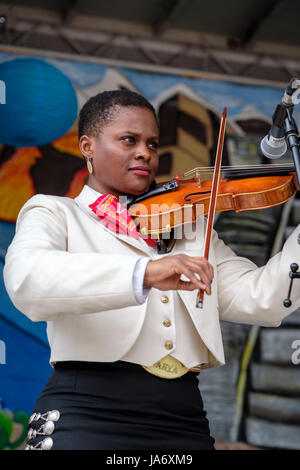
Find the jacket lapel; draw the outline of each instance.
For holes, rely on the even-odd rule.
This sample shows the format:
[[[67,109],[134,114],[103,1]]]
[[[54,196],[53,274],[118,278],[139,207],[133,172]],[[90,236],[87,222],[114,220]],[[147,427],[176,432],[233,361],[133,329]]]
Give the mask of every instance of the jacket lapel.
[[[131,236],[124,234],[115,232],[109,229],[98,219],[97,215],[93,212],[89,206],[91,204],[99,197],[99,193],[98,193],[87,185],[85,185],[82,190],[80,194],[74,199],[75,203],[91,218],[94,219],[95,223],[99,224],[103,229],[119,239],[121,241],[128,244],[145,253],[150,256],[156,253],[156,249],[151,247],[145,242],[141,238],[137,239]]]

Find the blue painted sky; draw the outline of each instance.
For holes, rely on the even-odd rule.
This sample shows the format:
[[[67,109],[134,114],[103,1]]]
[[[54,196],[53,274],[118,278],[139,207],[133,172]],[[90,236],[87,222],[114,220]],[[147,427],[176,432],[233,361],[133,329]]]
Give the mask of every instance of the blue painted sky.
[[[276,88],[262,86],[244,85],[221,81],[185,77],[177,75],[159,74],[136,71],[120,67],[115,67],[119,72],[130,80],[140,92],[146,96],[149,100],[153,100],[161,93],[169,88],[181,83],[189,87],[217,108],[221,114],[225,105],[227,108],[228,116],[232,118],[238,115],[248,106],[255,107],[267,116],[271,118],[277,104],[281,101],[283,94],[283,90]],[[58,59],[46,58],[40,55],[39,58],[45,60],[55,66],[66,75],[67,75],[77,88],[86,88],[101,82],[109,67],[105,65]],[[24,56],[5,53],[0,53],[0,62],[14,58]],[[294,115],[297,123],[300,122],[300,104],[294,107]]]

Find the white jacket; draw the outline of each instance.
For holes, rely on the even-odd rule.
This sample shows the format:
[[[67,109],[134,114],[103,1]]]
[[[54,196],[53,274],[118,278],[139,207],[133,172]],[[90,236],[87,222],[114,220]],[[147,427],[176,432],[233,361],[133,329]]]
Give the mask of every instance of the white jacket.
[[[215,273],[211,296],[205,295],[203,310],[195,307],[197,291],[171,291],[165,292],[152,288],[145,303],[138,304],[133,291],[132,277],[137,262],[142,256],[157,260],[160,256],[142,240],[108,231],[87,206],[95,201],[95,191],[86,186],[75,200],[65,197],[37,195],[28,200],[19,213],[16,228],[16,234],[7,252],[4,277],[7,292],[16,307],[34,321],[48,321],[47,330],[51,353],[50,362],[72,360],[113,362],[121,359],[149,366],[169,353],[191,368],[199,364],[204,368],[221,365],[225,363],[219,320],[266,326],[278,326],[282,319],[300,306],[300,282],[294,282],[291,308],[285,308],[282,303],[288,291],[290,264],[300,259],[300,246],[297,241],[299,225],[285,243],[282,252],[273,257],[264,267],[258,268],[249,260],[237,256],[213,233],[210,259]],[[202,220],[196,240],[188,240],[188,231],[181,240],[177,240],[171,255],[178,253],[201,256],[203,248]],[[167,351],[165,347],[165,341],[171,341],[174,346]],[[170,326],[166,327],[162,322],[166,319],[170,319]],[[193,227],[185,227],[191,233]]]

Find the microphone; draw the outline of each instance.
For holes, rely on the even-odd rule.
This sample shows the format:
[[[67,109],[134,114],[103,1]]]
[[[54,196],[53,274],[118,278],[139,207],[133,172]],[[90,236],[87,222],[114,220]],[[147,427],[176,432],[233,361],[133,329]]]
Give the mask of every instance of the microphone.
[[[272,117],[272,124],[271,128],[269,132],[262,140],[260,146],[262,152],[267,158],[274,159],[282,157],[287,151],[287,147],[285,135],[284,122],[287,115],[287,109],[289,109],[291,114],[293,109],[293,103],[292,96],[294,91],[293,89],[294,79],[291,79],[286,89],[281,103],[277,105],[277,106]]]

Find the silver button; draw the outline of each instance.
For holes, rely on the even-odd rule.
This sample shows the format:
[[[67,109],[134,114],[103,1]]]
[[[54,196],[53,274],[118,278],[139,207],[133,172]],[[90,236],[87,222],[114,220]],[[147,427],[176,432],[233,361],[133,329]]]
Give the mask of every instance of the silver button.
[[[53,442],[52,438],[49,437],[45,439],[41,442],[41,449],[44,450],[51,450],[52,446],[53,446]]]
[[[55,422],[59,420],[60,416],[60,412],[57,410],[53,410],[49,412],[48,411],[47,417],[47,421],[53,421]]]
[[[46,421],[46,422],[43,426],[43,433],[47,435],[51,435],[53,433],[55,426],[53,421]]]

